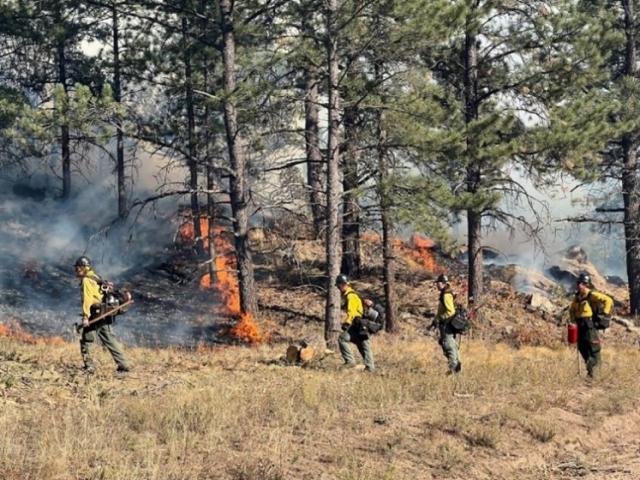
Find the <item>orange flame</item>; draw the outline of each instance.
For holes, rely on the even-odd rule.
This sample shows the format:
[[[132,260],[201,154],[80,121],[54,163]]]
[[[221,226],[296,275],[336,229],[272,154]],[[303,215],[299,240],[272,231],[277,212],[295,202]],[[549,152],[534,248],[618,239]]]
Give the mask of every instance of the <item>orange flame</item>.
[[[431,273],[441,273],[445,270],[438,265],[431,249],[435,246],[435,242],[431,239],[414,234],[411,240],[410,244],[398,239],[394,240],[393,245],[396,250],[400,252],[402,256],[414,265]]]
[[[7,324],[0,323],[0,337],[6,337],[15,339],[20,342],[32,345],[50,345],[59,346],[65,344],[65,342],[60,336],[46,337],[36,337],[26,332],[16,320],[12,320]]]
[[[239,321],[230,331],[230,334],[237,338],[249,342],[247,343],[255,344],[260,343],[266,339],[261,332],[250,313],[241,313]]]
[[[215,288],[219,293],[222,305],[216,310],[228,315],[239,316],[239,321],[228,333],[238,339],[252,344],[259,343],[268,339],[268,335],[263,335],[251,314],[241,312],[239,286],[236,274],[237,268],[233,245],[225,237],[225,230],[221,227],[215,227],[213,237],[215,257],[214,262],[215,277],[213,282],[209,273],[202,276],[199,283],[200,288],[205,289]],[[195,238],[193,221],[189,220],[180,226],[178,234],[183,240],[193,242]],[[209,221],[207,217],[200,216],[200,226],[203,237],[204,248],[209,248]]]
[[[186,242],[195,242],[195,233],[194,224],[192,218],[181,225],[178,230],[178,235],[180,239]],[[209,226],[208,217],[204,216],[200,216],[200,226],[203,244],[204,248],[208,248],[209,244],[208,234],[209,230]]]

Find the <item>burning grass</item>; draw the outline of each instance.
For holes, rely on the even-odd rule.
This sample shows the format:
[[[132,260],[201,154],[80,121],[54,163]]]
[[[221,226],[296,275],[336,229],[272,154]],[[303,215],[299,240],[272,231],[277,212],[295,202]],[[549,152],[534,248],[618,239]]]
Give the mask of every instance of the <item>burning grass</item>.
[[[0,337],[5,337],[12,338],[22,343],[32,345],[62,345],[66,342],[60,336],[40,337],[32,335],[25,331],[17,321],[13,320],[6,323],[0,323]]]
[[[435,274],[446,273],[445,268],[437,264],[433,250],[435,243],[430,239],[414,234],[410,242],[406,242],[402,240],[397,239],[393,241],[394,248],[402,257],[407,263],[409,267],[415,270],[422,269],[430,273]]]
[[[462,344],[463,374],[454,378],[444,375],[447,366],[434,339],[411,340],[379,335],[373,341],[380,373],[372,376],[358,371],[338,371],[339,357],[331,357],[312,369],[274,365],[283,346],[209,348],[203,351],[132,349],[136,371],[123,379],[114,379],[108,354],[98,351],[98,375],[86,378],[73,366],[80,363],[76,345],[31,347],[9,338],[0,338],[0,396],[2,404],[0,411],[0,479],[57,478],[167,479],[218,478],[223,480],[320,478],[333,479],[490,479],[498,470],[502,478],[536,479],[565,477],[561,466],[567,464],[566,449],[569,444],[572,456],[589,460],[589,469],[627,472],[627,478],[639,478],[640,466],[626,453],[639,449],[640,412],[638,402],[640,353],[634,348],[606,346],[602,375],[591,384],[577,375],[574,349],[530,347],[517,350],[504,345],[488,345],[475,341]]]

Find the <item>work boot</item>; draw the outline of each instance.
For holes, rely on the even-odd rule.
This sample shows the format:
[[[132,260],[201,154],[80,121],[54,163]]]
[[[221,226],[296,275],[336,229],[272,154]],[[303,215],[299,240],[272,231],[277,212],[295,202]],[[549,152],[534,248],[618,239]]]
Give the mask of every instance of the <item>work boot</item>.
[[[125,366],[118,366],[116,370],[116,373],[127,373],[131,371],[131,370],[129,367]]]
[[[345,362],[338,368],[341,370],[350,370],[356,368],[357,364],[353,362]]]
[[[460,361],[459,360],[454,370],[455,373],[459,373],[461,370],[462,366]]]

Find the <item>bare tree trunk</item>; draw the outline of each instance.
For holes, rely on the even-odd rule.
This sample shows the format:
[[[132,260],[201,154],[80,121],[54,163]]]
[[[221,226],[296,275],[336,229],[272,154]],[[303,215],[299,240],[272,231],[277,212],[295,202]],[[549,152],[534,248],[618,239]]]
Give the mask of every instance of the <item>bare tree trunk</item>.
[[[116,164],[117,186],[118,208],[118,217],[121,219],[125,218],[127,211],[127,199],[125,181],[124,146],[123,133],[121,120],[118,116],[116,119]],[[119,37],[118,16],[115,2],[111,4],[112,14],[113,58],[114,66],[113,89],[113,94],[115,102],[120,103],[122,99],[120,69],[119,46]]]
[[[627,270],[630,301],[630,314],[635,315],[640,314],[640,185],[638,181],[638,162],[637,155],[638,143],[633,135],[625,135],[622,140],[623,158],[622,185],[624,209],[624,220]],[[625,75],[629,77],[635,77],[637,73],[637,68],[636,64],[637,58],[634,13],[634,2],[630,0],[623,0],[626,42],[625,61]]]
[[[249,196],[247,190],[246,167],[246,156],[247,152],[246,141],[239,131],[235,101],[232,97],[236,88],[235,70],[236,66],[233,15],[233,0],[219,0],[221,15],[221,27],[223,36],[224,80],[224,118],[231,170],[230,180],[230,197],[233,216],[236,255],[237,259],[241,308],[244,313],[257,313],[257,300],[254,276],[254,269],[248,237],[249,223]]]
[[[341,235],[340,200],[341,196],[339,172],[340,155],[339,146],[340,101],[339,84],[339,73],[336,24],[337,0],[327,0],[326,19],[327,30],[326,47],[329,76],[328,95],[329,99],[328,118],[327,178],[327,200],[326,217],[327,221],[326,236],[326,264],[327,283],[325,327],[325,339],[330,348],[334,348],[337,341],[337,335],[340,323],[340,298],[339,291],[334,285],[334,280],[340,272],[341,256]]]
[[[185,92],[188,128],[187,133],[188,150],[189,186],[191,191],[190,200],[193,219],[196,251],[199,256],[204,254],[202,235],[202,231],[200,221],[200,209],[197,190],[198,184],[197,154],[195,140],[195,117],[193,101],[193,83],[191,59],[191,45],[189,39],[188,22],[185,16],[182,19],[183,49],[185,73]]]
[[[357,139],[357,122],[358,112],[356,108],[350,105],[344,108],[344,117],[345,145],[343,185],[344,191],[344,210],[342,234],[343,249],[342,272],[352,277],[359,277],[361,268],[360,233],[360,208],[356,197],[358,185],[358,160],[356,151]]]
[[[69,127],[66,121],[61,124],[61,146],[62,168],[62,199],[65,200],[69,199],[71,194],[71,170],[70,147],[70,142]],[[57,47],[59,83],[61,84],[65,93],[65,107],[64,116],[68,115],[68,108],[66,105],[68,102],[68,91],[66,69],[66,60],[64,39],[60,38],[57,43]]]
[[[314,66],[308,66],[305,70],[305,94],[304,98],[305,116],[305,139],[307,162],[307,182],[309,190],[309,198],[313,220],[314,238],[319,238],[324,228],[324,187],[322,179],[323,168],[324,164],[319,142],[319,126],[318,85],[319,80]]]
[[[468,233],[468,300],[477,302],[482,294],[483,290],[483,270],[482,235],[482,212],[472,209],[467,209]],[[477,75],[477,39],[475,33],[471,31],[468,24],[465,40],[464,67],[465,121],[467,125],[476,120],[478,116]],[[480,184],[481,172],[476,155],[475,139],[467,136],[467,150],[468,162],[466,184],[468,193],[477,193]]]
[[[208,233],[208,272],[211,285],[213,285],[216,279],[215,272],[216,268],[215,263],[216,254],[215,247],[215,221],[216,213],[215,198],[213,192],[216,183],[215,178],[215,164],[211,146],[213,128],[209,103],[205,102],[203,122],[204,126],[203,138],[204,152],[204,159],[206,167],[207,203]],[[207,0],[200,0],[200,11],[202,18],[202,37],[206,42],[209,26],[209,17],[207,13]],[[202,67],[203,77],[203,91],[208,93],[209,89],[210,63],[207,56],[203,56],[203,63]]]
[[[387,332],[393,332],[397,330],[396,319],[395,262],[395,257],[393,247],[393,237],[394,231],[391,213],[392,201],[388,186],[389,170],[389,165],[387,151],[387,134],[384,128],[384,111],[380,108],[376,113],[376,125],[377,151],[379,175],[377,188],[381,211],[382,237],[383,261],[383,279],[384,283],[386,323],[385,328]],[[376,61],[375,68],[376,84],[383,88],[381,65]],[[384,93],[381,97],[381,104],[385,104]]]

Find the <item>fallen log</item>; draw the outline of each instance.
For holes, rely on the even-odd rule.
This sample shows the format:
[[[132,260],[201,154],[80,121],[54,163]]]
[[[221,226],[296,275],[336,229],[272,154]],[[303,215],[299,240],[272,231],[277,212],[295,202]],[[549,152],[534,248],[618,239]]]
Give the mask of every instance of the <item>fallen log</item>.
[[[612,318],[611,316],[612,321],[620,325],[625,327],[628,332],[637,333],[635,334],[640,334],[640,327],[635,326],[633,322],[630,320],[625,319],[618,317],[613,316]]]

